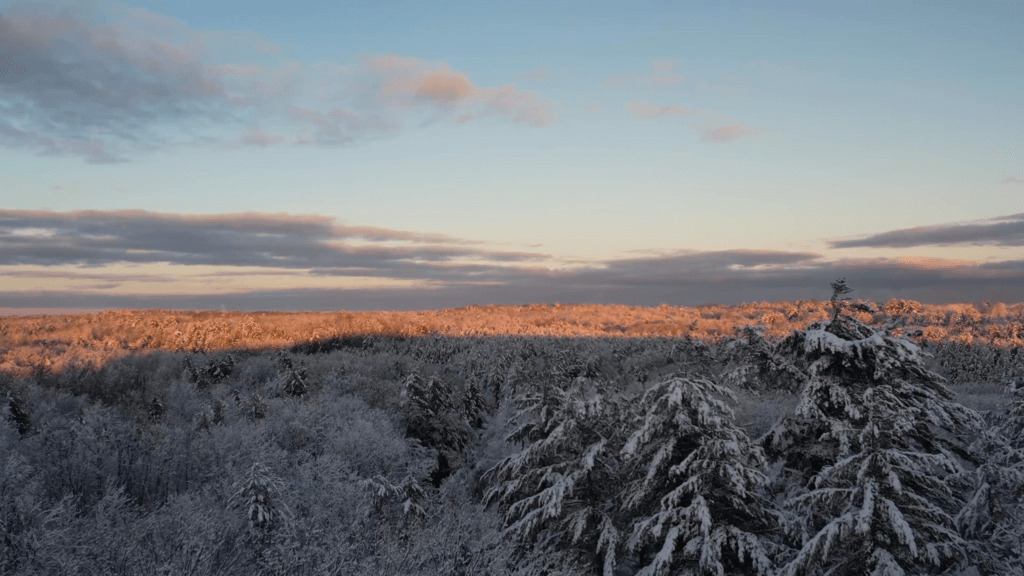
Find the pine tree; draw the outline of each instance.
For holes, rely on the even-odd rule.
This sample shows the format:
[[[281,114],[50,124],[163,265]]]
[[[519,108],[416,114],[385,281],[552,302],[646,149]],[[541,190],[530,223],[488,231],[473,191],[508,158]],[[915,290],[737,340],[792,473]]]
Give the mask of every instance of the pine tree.
[[[487,408],[480,385],[474,380],[470,380],[466,385],[465,391],[463,397],[463,413],[467,422],[473,427],[478,429],[483,426],[483,414],[486,412]]]
[[[163,403],[155,395],[150,402],[148,414],[151,420],[155,422],[159,420],[163,417],[165,410]]]
[[[960,475],[962,485],[970,495],[955,519],[960,532],[969,542],[971,560],[986,574],[1009,574],[1024,565],[1024,502],[1020,497],[1024,492],[1024,392],[1014,381],[1007,389],[1009,404],[1008,413],[988,429],[983,431],[971,445],[970,452],[980,457],[983,462],[973,470]]]
[[[641,476],[630,483],[622,496],[624,508],[634,512],[632,533],[626,544],[628,549],[638,554],[643,565],[637,576],[657,576],[680,573],[713,575],[732,574],[772,574],[773,565],[766,537],[774,523],[763,499],[765,455],[732,420],[733,413],[724,400],[733,398],[731,391],[706,378],[674,377],[657,384],[645,393],[640,403],[645,413],[621,450],[627,466],[640,471]]]
[[[31,413],[22,395],[15,392],[8,392],[6,396],[9,412],[9,418],[16,423],[19,434],[23,436],[27,434],[31,427]]]
[[[595,565],[607,576],[615,569],[622,530],[616,517],[618,493],[622,485],[618,453],[622,445],[623,418],[626,412],[624,402],[598,383],[585,378],[579,378],[566,386],[546,386],[541,390],[526,394],[516,400],[516,412],[512,420],[515,427],[507,441],[524,445],[520,452],[503,460],[485,473],[484,479],[492,484],[484,494],[484,504],[498,506],[507,526],[506,532],[522,544],[522,555],[570,551],[583,562]]]
[[[905,396],[898,388],[883,383],[864,391],[862,408],[866,414],[866,420],[858,435],[859,450],[822,469],[815,477],[812,491],[793,499],[790,503],[817,531],[804,545],[789,567],[789,575],[803,575],[826,567],[831,575],[915,573],[929,569],[939,572],[955,562],[966,558],[967,546],[956,530],[951,513],[959,504],[945,476],[961,471],[959,463],[945,451],[927,449],[929,443],[926,409]]]
[[[403,393],[403,401],[408,435],[418,440],[424,445],[438,451],[437,467],[432,475],[433,482],[436,487],[458,467],[463,452],[471,440],[471,429],[464,416],[464,410],[456,406],[450,385],[446,382],[435,377],[424,379],[418,372],[413,371],[406,377]]]
[[[746,388],[755,392],[781,390],[794,392],[801,389],[807,378],[804,366],[799,365],[799,355],[795,353],[792,336],[775,343],[768,341],[759,327],[747,326],[736,330],[736,336],[722,343],[719,354],[719,360],[725,367],[720,377],[723,384]]]
[[[437,449],[458,453],[468,444],[469,436],[461,411],[456,406],[450,385],[436,377],[424,378],[414,371],[408,375],[405,381],[404,399],[407,416],[407,428],[411,436],[420,440],[427,446]]]
[[[960,504],[949,483],[962,467],[950,451],[961,449],[956,432],[981,425],[978,414],[951,401],[953,394],[942,382],[942,377],[925,369],[919,349],[911,341],[870,328],[846,313],[842,295],[850,291],[843,280],[833,284],[834,313],[830,321],[813,323],[801,336],[808,375],[794,419],[783,420],[765,438],[769,452],[799,469],[796,481],[809,477],[811,490],[790,500],[789,508],[799,513],[802,548],[787,570],[792,575],[815,574],[825,569],[830,574],[895,574],[940,569],[965,556],[965,544],[956,531],[952,518]]]
[[[229,507],[243,509],[248,525],[249,537],[255,544],[257,557],[261,556],[266,548],[274,531],[291,522],[293,514],[279,496],[283,484],[281,480],[271,474],[269,469],[260,462],[255,462],[242,480],[233,485],[235,492],[229,499]]]
[[[278,355],[278,360],[280,367],[278,375],[282,382],[281,391],[288,396],[297,397],[304,397],[308,392],[308,385],[306,381],[307,374],[304,367],[296,367],[291,358],[286,352],[282,351]]]

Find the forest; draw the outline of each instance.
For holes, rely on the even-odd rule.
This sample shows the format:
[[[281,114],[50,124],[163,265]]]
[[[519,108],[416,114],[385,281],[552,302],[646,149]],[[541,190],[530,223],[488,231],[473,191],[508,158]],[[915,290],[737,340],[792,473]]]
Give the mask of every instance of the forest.
[[[160,574],[603,575],[951,575],[1024,574],[1024,304],[930,305],[904,300],[876,303],[851,299],[846,281],[836,280],[829,300],[723,306],[638,308],[588,305],[479,306],[447,311],[317,314],[121,311],[74,315],[0,316],[0,574]]]

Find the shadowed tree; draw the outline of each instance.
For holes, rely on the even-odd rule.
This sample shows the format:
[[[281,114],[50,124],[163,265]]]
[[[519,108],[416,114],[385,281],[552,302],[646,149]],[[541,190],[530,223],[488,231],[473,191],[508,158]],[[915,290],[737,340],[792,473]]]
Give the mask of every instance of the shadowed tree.
[[[950,485],[950,477],[963,469],[950,450],[962,450],[956,436],[961,430],[981,425],[978,414],[950,400],[954,397],[940,376],[925,369],[919,348],[910,341],[870,328],[846,313],[841,295],[850,291],[843,280],[833,284],[833,319],[812,324],[801,335],[808,376],[794,418],[781,421],[765,438],[770,451],[796,468],[795,483],[809,478],[809,490],[791,499],[787,507],[798,515],[794,529],[800,540],[801,550],[787,568],[788,575],[801,576],[807,574],[895,574],[940,571],[965,558],[966,547],[952,520],[961,503]]]

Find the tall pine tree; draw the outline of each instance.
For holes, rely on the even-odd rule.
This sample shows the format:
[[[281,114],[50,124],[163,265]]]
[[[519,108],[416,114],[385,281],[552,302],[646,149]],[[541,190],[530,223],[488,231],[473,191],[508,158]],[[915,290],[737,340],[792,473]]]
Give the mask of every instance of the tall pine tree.
[[[678,573],[720,576],[724,574],[772,575],[773,566],[767,535],[775,523],[763,500],[765,458],[763,453],[733,421],[733,413],[724,400],[732,397],[732,392],[705,377],[673,377],[654,386],[646,392],[640,403],[645,412],[621,451],[627,466],[641,473],[622,494],[624,508],[632,512],[632,532],[626,544],[628,549],[639,556],[642,567],[637,576],[659,576]]]
[[[957,532],[952,518],[962,504],[950,486],[950,476],[963,470],[953,452],[960,449],[957,433],[982,425],[978,414],[952,401],[953,395],[940,376],[924,368],[919,348],[910,341],[864,325],[849,314],[841,296],[851,291],[842,280],[833,284],[834,315],[830,321],[814,323],[801,334],[808,375],[794,419],[783,420],[765,439],[776,455],[800,467],[796,480],[809,477],[809,490],[789,501],[789,508],[798,513],[801,550],[787,568],[788,574],[899,574],[941,570],[965,557],[966,545]]]

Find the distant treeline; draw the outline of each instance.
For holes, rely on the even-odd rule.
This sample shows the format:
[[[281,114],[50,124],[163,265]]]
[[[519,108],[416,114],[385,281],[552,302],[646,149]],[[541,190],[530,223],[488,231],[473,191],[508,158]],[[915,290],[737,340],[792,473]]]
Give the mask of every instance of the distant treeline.
[[[204,352],[277,349],[301,346],[323,349],[352,346],[365,337],[472,336],[611,337],[685,337],[711,343],[733,336],[736,329],[748,325],[761,325],[766,338],[776,340],[829,316],[829,301],[801,300],[794,302],[763,302],[728,306],[724,305],[639,307],[581,304],[568,305],[476,306],[436,311],[307,313],[138,310],[114,310],[91,314],[16,316],[0,316],[0,371],[16,376],[60,372],[70,368],[96,368],[127,355],[148,351]],[[1024,337],[1024,303],[1011,304],[997,303],[933,305],[894,299],[873,305],[869,309],[852,311],[860,322],[876,323],[893,316],[905,317],[904,333],[918,344],[954,343],[963,345],[982,344],[996,348],[1020,348]]]

